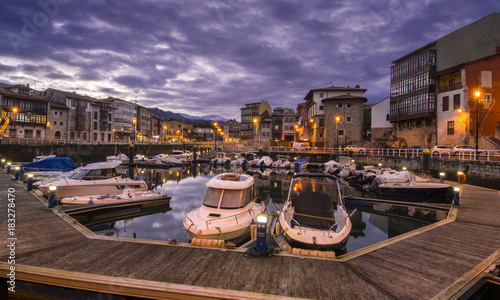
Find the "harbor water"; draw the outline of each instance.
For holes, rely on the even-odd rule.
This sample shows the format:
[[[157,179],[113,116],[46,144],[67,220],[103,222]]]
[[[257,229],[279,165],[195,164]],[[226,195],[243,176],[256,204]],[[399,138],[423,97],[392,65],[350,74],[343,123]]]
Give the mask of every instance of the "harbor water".
[[[205,164],[198,164],[188,168],[152,169],[137,169],[137,174],[152,184],[154,189],[172,197],[170,201],[153,207],[133,208],[101,212],[92,212],[90,216],[72,216],[97,234],[116,237],[166,241],[174,239],[188,243],[191,239],[183,225],[185,215],[184,211],[186,207],[198,207],[202,205],[207,188],[206,183],[217,174],[225,172],[233,172],[233,170],[220,167],[215,167]],[[447,211],[414,207],[408,204],[402,205],[356,201],[348,201],[346,206],[349,213],[357,209],[351,218],[353,227],[345,251],[351,252],[447,218]],[[278,210],[276,206],[282,207],[287,198],[292,172],[254,169],[246,172],[254,175],[257,194],[266,205],[268,215]],[[342,188],[342,195],[353,197],[366,197],[367,195],[343,183]],[[424,199],[425,202],[435,202],[434,199]]]

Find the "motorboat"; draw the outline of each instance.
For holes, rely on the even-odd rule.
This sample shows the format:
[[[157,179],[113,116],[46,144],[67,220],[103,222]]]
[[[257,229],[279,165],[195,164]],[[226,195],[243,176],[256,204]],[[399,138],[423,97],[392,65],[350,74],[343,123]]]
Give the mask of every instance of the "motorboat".
[[[290,168],[291,164],[291,163],[287,157],[285,156],[278,156],[276,161],[273,162],[272,165],[273,168]]]
[[[93,204],[97,205],[102,204],[117,204],[129,202],[141,202],[159,200],[163,200],[171,197],[169,197],[162,193],[154,191],[144,191],[127,188],[120,194],[91,195],[81,196],[73,196],[61,198],[59,202],[65,205],[82,205]]]
[[[192,203],[188,204],[184,210],[186,216],[183,223],[189,234],[193,238],[231,241],[236,243],[240,242],[248,237],[250,233],[250,225],[256,222],[257,215],[263,212],[266,205],[262,202],[257,202],[256,193],[254,189],[254,177],[245,174],[223,173],[216,176],[206,183],[208,189],[205,198],[201,207],[195,208]],[[190,205],[192,210],[186,211]]]
[[[278,211],[279,216],[276,224],[279,224],[278,230],[274,229],[277,234],[282,234],[284,239],[293,247],[322,250],[342,250],[346,244],[350,234],[352,227],[350,216],[346,211],[344,201],[341,194],[339,182],[335,176],[329,174],[319,173],[298,173],[293,176],[290,184],[290,188],[287,199],[282,208]]]
[[[184,166],[186,162],[182,159],[175,157],[172,155],[166,155],[162,153],[155,156],[154,157],[154,158],[156,162],[154,163],[163,164],[168,164],[176,166]]]
[[[246,161],[245,157],[238,153],[233,153],[231,156],[231,160],[230,165],[233,166],[240,166],[244,165]]]
[[[68,157],[49,157],[44,159],[38,160],[31,163],[24,164],[20,166],[20,169],[23,174],[29,173],[33,175],[33,180],[36,181],[46,179],[53,178],[57,176],[64,176],[72,173],[69,173],[77,168],[77,167],[72,160]]]
[[[33,162],[39,161],[42,160],[49,158],[54,158],[57,156],[55,155],[37,155],[39,156],[35,156],[35,159],[34,157]]]
[[[451,185],[444,183],[423,182],[419,182],[412,180],[408,182],[404,183],[387,183],[379,184],[378,187],[379,193],[384,195],[401,196],[428,196],[440,194],[445,194],[451,190]]]
[[[118,161],[125,162],[125,163],[129,162],[129,160],[128,156],[122,153],[121,153],[117,155],[108,156],[106,157],[106,161]]]
[[[193,153],[188,150],[183,151],[181,150],[172,150],[172,151],[171,155],[168,156],[173,157],[185,162],[186,163],[192,161],[193,157]]]
[[[256,166],[263,168],[264,167],[272,167],[273,160],[268,156],[263,156],[257,161]]]
[[[245,167],[257,167],[257,163],[260,159],[258,155],[259,154],[253,153],[247,153],[246,156],[246,163]]]
[[[319,169],[323,171],[325,173],[332,173],[340,167],[340,164],[337,162],[333,160],[328,161],[328,162],[320,164]]]
[[[124,189],[128,188],[132,188],[138,191],[148,191],[148,184],[142,179],[131,179],[125,176],[118,176],[116,168],[121,162],[116,161],[114,162],[105,162],[93,163],[80,168],[74,175],[68,178],[63,178],[55,182],[48,184],[43,184],[38,187],[43,194],[49,194],[49,186],[53,185],[56,186],[56,194],[58,199],[72,196],[101,195],[111,194],[115,195],[122,194]]]
[[[225,152],[217,152],[216,155],[216,157],[210,160],[210,163],[216,165],[222,165],[229,164],[231,161],[231,159],[227,156]]]
[[[293,162],[292,166],[294,169],[302,171],[302,170],[306,170],[309,163],[308,163],[307,159],[298,159],[294,162]]]

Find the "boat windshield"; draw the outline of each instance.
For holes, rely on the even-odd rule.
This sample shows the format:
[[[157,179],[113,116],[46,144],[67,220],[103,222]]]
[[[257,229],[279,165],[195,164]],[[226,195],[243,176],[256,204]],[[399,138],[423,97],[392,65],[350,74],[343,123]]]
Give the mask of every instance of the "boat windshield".
[[[253,190],[253,186],[243,190],[229,190],[210,188],[208,190],[203,204],[208,207],[219,208],[219,203],[221,209],[234,209],[241,208],[245,206],[252,201]]]
[[[340,202],[342,201],[337,186],[337,182],[331,179],[327,178],[310,178],[306,177],[302,178],[300,177],[294,179],[292,183],[289,196],[293,204],[302,192],[326,193],[331,196],[333,201]]]
[[[117,175],[116,169],[112,168],[113,169],[93,169],[83,170],[85,169],[80,170],[75,174],[70,177],[70,179],[79,180],[93,180],[106,179],[114,177],[118,176]]]

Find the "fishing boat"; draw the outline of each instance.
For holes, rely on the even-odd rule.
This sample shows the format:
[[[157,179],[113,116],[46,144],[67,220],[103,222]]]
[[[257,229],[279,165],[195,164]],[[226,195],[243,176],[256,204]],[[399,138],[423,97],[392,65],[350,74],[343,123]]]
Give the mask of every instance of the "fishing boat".
[[[139,191],[148,191],[148,184],[142,179],[133,180],[124,176],[118,176],[116,168],[122,162],[116,161],[114,162],[103,162],[90,164],[81,168],[72,176],[68,178],[63,178],[50,184],[43,184],[38,187],[46,196],[49,192],[49,186],[52,185],[56,186],[56,194],[58,199],[73,196],[83,196],[91,194],[103,195],[110,194],[118,195],[123,193],[123,190],[127,188],[133,188]]]
[[[194,238],[230,241],[236,243],[241,242],[249,236],[250,232],[250,225],[256,221],[257,216],[265,210],[265,204],[261,202],[257,203],[256,193],[254,189],[254,177],[244,174],[223,173],[215,176],[206,184],[208,188],[205,198],[201,207],[195,208],[192,203],[188,204],[184,210],[186,216],[183,223],[189,235]],[[193,207],[191,211],[187,212],[188,207]]]
[[[340,190],[339,182],[335,176],[329,174],[319,173],[298,173],[292,177],[287,200],[282,209],[278,212],[279,216],[276,224],[279,224],[278,230],[274,229],[275,232],[280,231],[286,241],[293,247],[322,250],[339,250],[343,249],[347,242],[352,228],[350,217],[345,208],[343,199]]]
[[[401,196],[428,196],[440,194],[444,194],[450,191],[451,185],[443,183],[424,182],[420,182],[413,180],[408,181],[410,182],[400,183],[384,183],[378,185],[379,193],[384,195]]]
[[[137,190],[130,188],[125,188],[121,194],[90,195],[82,196],[73,196],[61,198],[59,202],[65,205],[82,205],[93,204],[97,205],[104,204],[115,204],[131,202],[141,202],[159,200],[163,200],[171,197],[169,197],[162,193],[154,191],[149,191]]]

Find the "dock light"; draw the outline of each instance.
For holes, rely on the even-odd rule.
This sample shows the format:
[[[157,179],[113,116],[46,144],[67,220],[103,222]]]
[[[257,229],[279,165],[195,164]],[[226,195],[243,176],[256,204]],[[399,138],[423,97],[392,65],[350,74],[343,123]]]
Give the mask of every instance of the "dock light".
[[[402,167],[402,170],[405,171],[407,170],[407,167]]]
[[[458,171],[457,173],[458,177],[458,181],[460,185],[461,184],[465,181],[465,177],[466,177],[464,173],[462,171]]]
[[[10,174],[11,172],[11,162],[8,162],[7,165],[7,171],[6,169],[7,174]]]
[[[382,163],[380,163],[378,165],[380,169],[382,167]]]
[[[454,196],[452,206],[455,207],[459,207],[460,188],[461,187],[454,187],[454,194],[453,192]]]
[[[440,183],[444,183],[444,179],[445,173],[444,172],[440,172],[439,174],[440,178]]]
[[[16,181],[19,180],[20,172],[20,167],[18,166],[16,167],[15,168],[15,179]]]
[[[31,173],[27,174],[28,179],[27,182],[27,189],[28,191],[32,191],[33,179],[33,175],[34,174]]]
[[[268,216],[264,214],[261,214],[257,216],[257,230],[256,243],[256,247],[257,251],[261,253],[265,251],[267,248],[267,235],[266,237],[267,228]]]
[[[52,185],[50,186],[49,187],[49,192],[50,190],[48,201],[48,205],[47,207],[48,209],[52,209],[56,207],[56,191],[57,187],[53,185]]]
[[[353,163],[356,161],[353,159],[350,161]]]
[[[2,159],[1,162],[1,168],[4,169],[5,165],[5,159]]]

